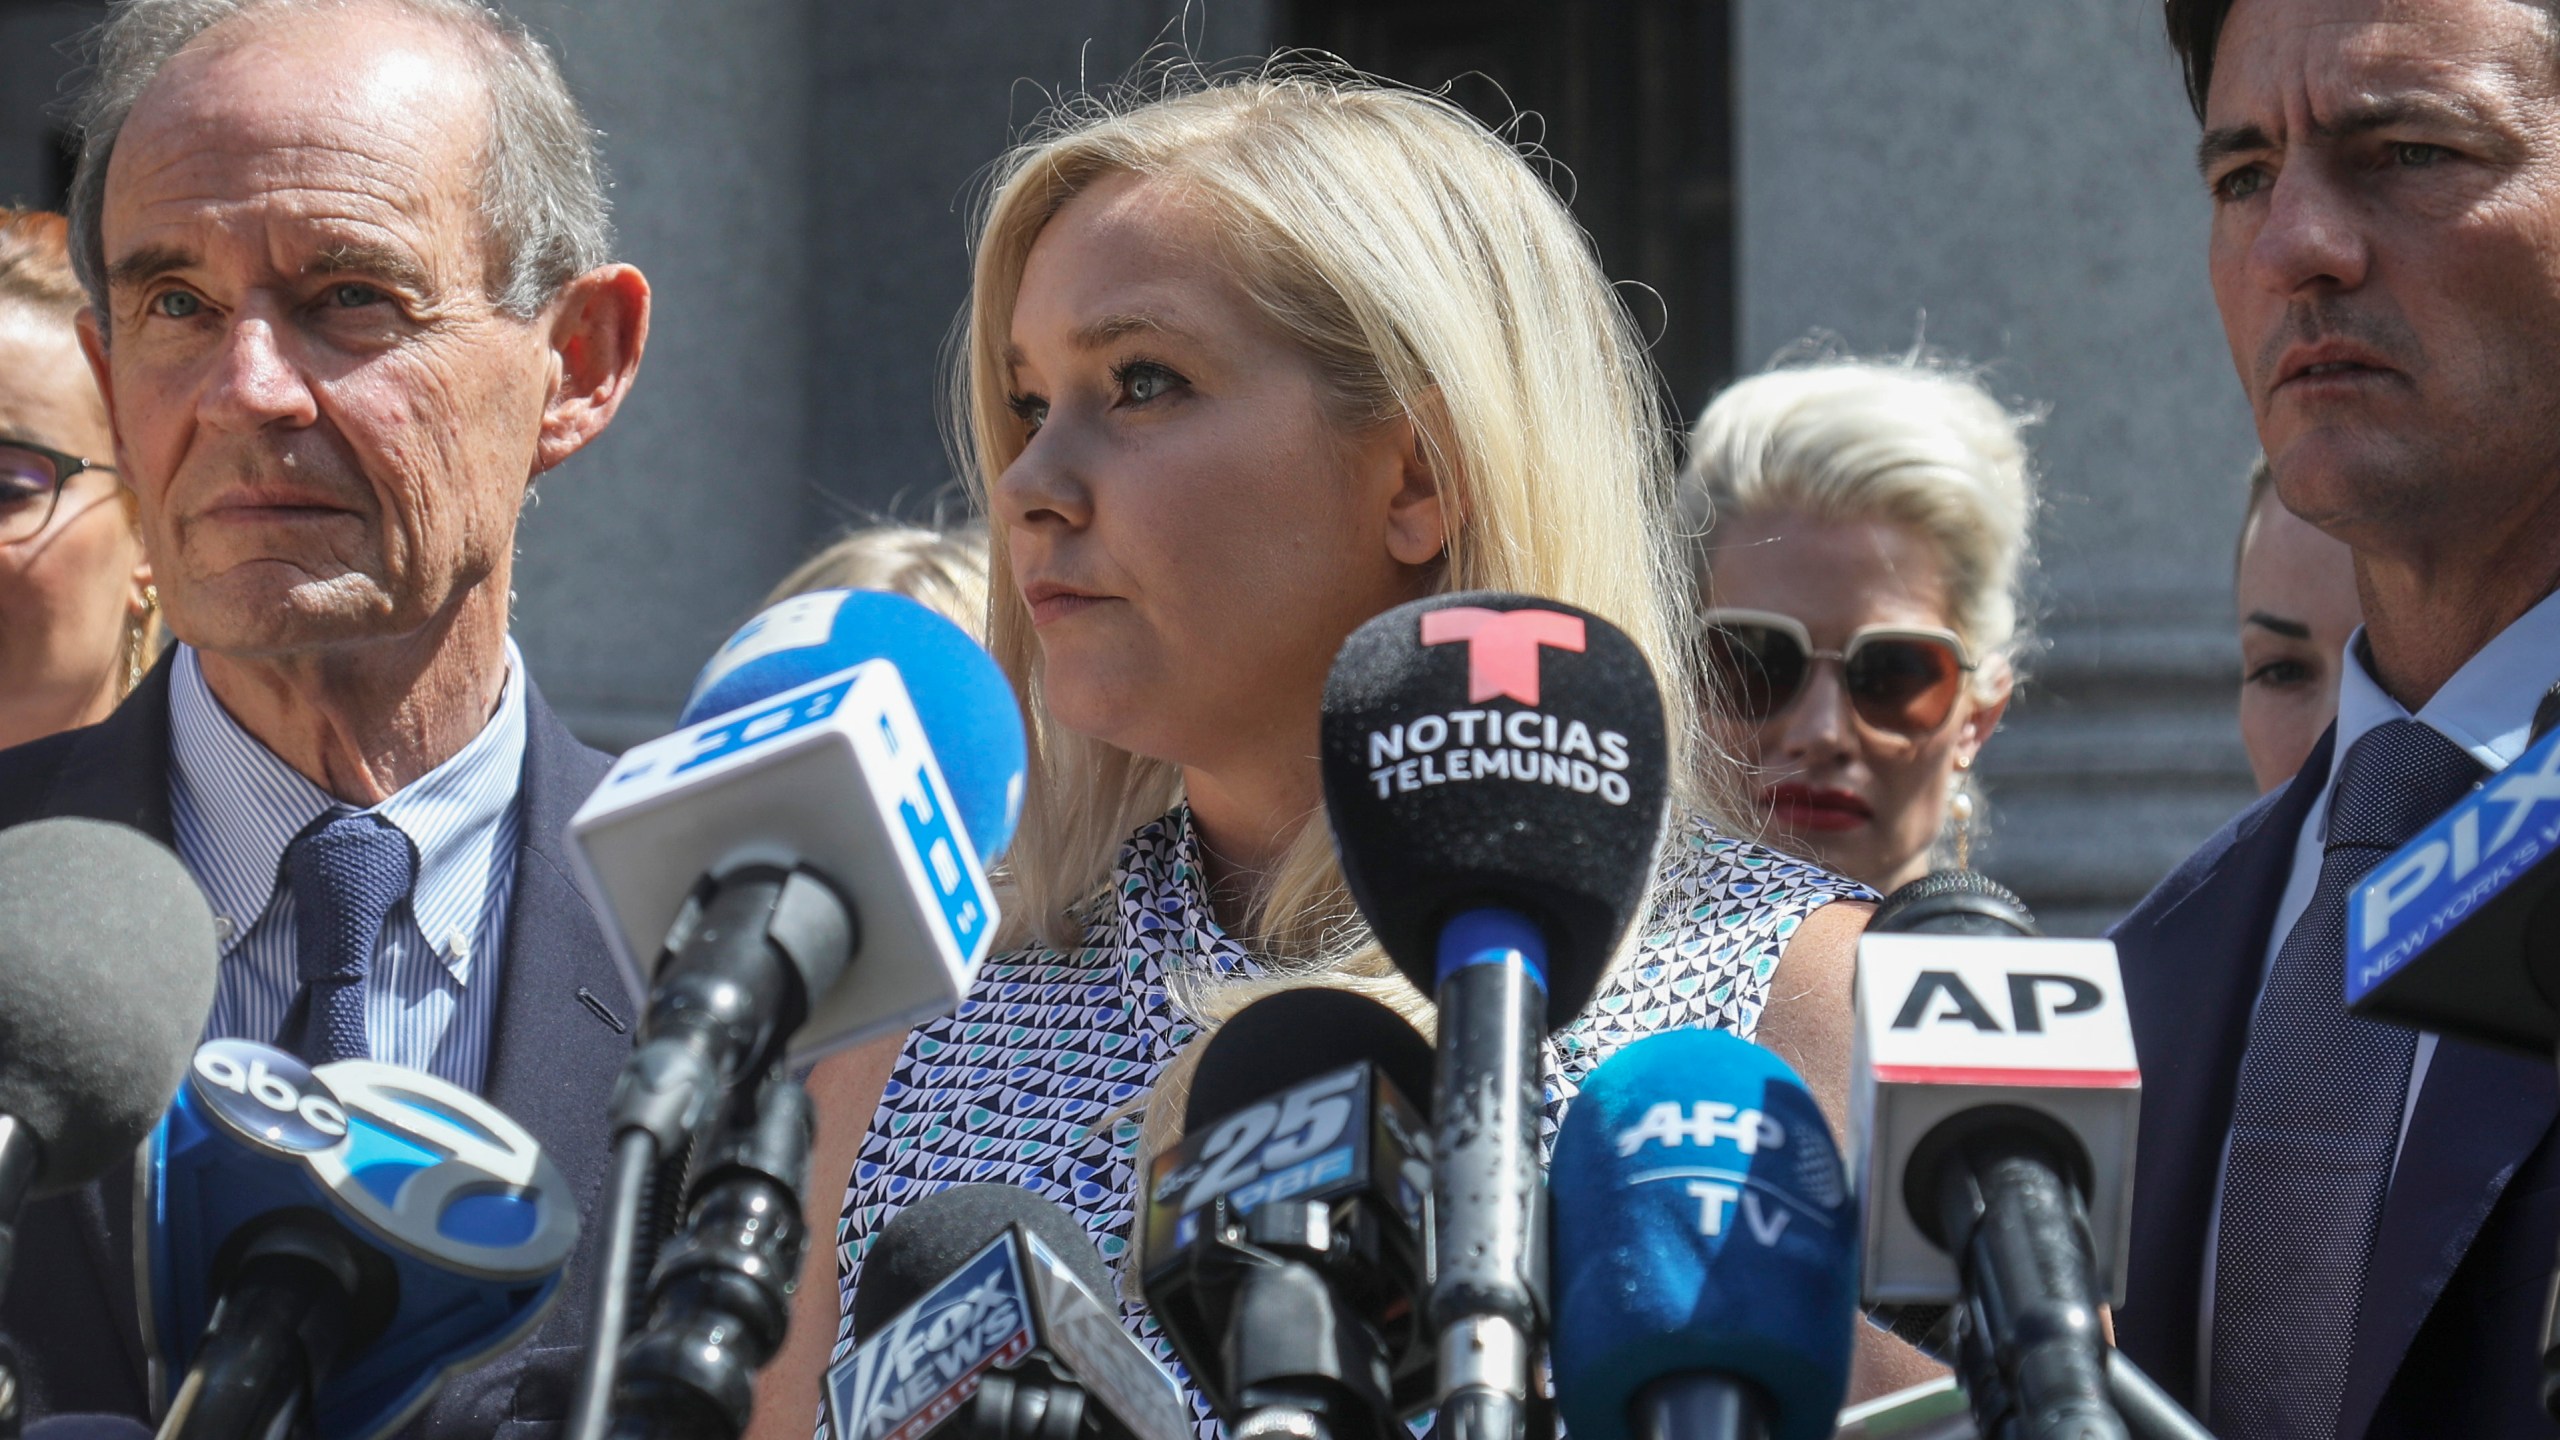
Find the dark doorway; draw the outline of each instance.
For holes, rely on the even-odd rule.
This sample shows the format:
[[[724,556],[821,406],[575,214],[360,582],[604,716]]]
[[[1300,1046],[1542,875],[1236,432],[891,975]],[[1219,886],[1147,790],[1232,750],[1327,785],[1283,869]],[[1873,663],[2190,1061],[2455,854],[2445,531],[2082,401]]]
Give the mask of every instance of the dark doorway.
[[[1489,123],[1504,124],[1525,111],[1518,138],[1541,144],[1566,172],[1556,177],[1652,345],[1681,417],[1691,417],[1735,370],[1730,0],[1291,0],[1281,9],[1280,41],[1328,51],[1371,73],[1425,88],[1451,87],[1452,97]]]

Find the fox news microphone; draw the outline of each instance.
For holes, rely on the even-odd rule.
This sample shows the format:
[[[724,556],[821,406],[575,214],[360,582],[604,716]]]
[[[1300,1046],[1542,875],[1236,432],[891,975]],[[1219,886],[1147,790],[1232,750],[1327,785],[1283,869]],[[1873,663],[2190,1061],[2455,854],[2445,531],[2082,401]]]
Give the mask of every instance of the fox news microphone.
[[[1866,1207],[1864,1298],[1870,1304],[1948,1303],[1962,1306],[1977,1380],[1968,1387],[1982,1431],[2038,1440],[2103,1440],[2128,1433],[2111,1400],[2098,1306],[2122,1289],[2139,1078],[2114,950],[2108,941],[2041,939],[2025,906],[1991,881],[1970,872],[1937,872],[1885,898],[1858,952],[1852,1130]]]
[[[80,1188],[130,1159],[177,1089],[211,1003],[218,956],[210,909],[176,855],[132,829],[85,819],[38,820],[0,832],[0,1294],[9,1284],[20,1212],[28,1201]],[[0,1437],[14,1436],[23,1411],[14,1360],[0,1344]]]
[[[1666,820],[1668,760],[1662,704],[1646,658],[1630,638],[1603,619],[1557,601],[1475,591],[1412,602],[1371,619],[1347,639],[1330,672],[1323,702],[1321,756],[1327,811],[1350,891],[1390,958],[1439,1008],[1438,1070],[1435,1088],[1434,1273],[1428,1316],[1437,1334],[1441,1428],[1449,1440],[1514,1440],[1523,1427],[1532,1358],[1545,1305],[1543,1190],[1539,1178],[1540,1037],[1570,1021],[1590,998],[1646,892]]]
[[[616,1395],[621,1339],[656,1236],[642,1211],[669,1213],[692,1146],[716,1130],[758,1131],[766,1076],[787,1057],[802,1061],[954,1009],[991,942],[997,914],[984,869],[1009,838],[1021,804],[1026,751],[1016,697],[995,662],[957,626],[899,595],[837,589],[785,599],[743,626],[707,663],[677,731],[624,754],[570,822],[574,861],[644,1018],[639,1044],[615,1092],[610,1122],[616,1142],[594,1337],[570,1433],[577,1440],[601,1437]],[[742,1284],[677,1287],[721,1314],[657,1312],[654,1322],[719,1338],[715,1352],[634,1380],[629,1400],[637,1422],[663,1417],[676,1389],[692,1388],[695,1402],[678,1408],[717,1436],[743,1427],[753,1371],[779,1349],[793,1267],[773,1268],[795,1238],[774,1234],[758,1262],[730,1272]],[[672,1347],[644,1351],[646,1363],[674,1365]],[[796,1174],[806,1157],[765,1156]]]
[[[845,1440],[1192,1440],[1191,1412],[1177,1384],[1120,1325],[1114,1285],[1082,1228],[1060,1208],[1020,1187],[973,1183],[942,1190],[901,1211],[882,1231],[865,1260],[852,1307],[857,1349],[830,1369],[824,1393],[834,1435]]]
[[[243,1040],[214,1040],[196,1050],[183,1087],[145,1150],[141,1193],[144,1307],[155,1381],[165,1402],[162,1440],[246,1440],[299,1435],[354,1440],[390,1435],[425,1406],[446,1376],[493,1356],[531,1332],[551,1303],[578,1233],[577,1198],[532,1138],[480,1096],[416,1070],[356,1059],[311,1068],[283,1050]]]
[[[1639,1039],[1600,1065],[1583,1084],[1557,1133],[1551,1173],[1556,1317],[1551,1350],[1559,1411],[1575,1440],[1820,1440],[1831,1433],[1846,1388],[1857,1317],[1857,1212],[1831,1131],[1810,1092],[1783,1059],[1724,1032],[1689,1029]]]
[[[1421,1309],[1427,1292],[1430,1174],[1428,1116],[1406,1097],[1430,1097],[1432,1049],[1405,1019],[1376,1001],[1340,990],[1309,987],[1267,995],[1225,1022],[1208,1040],[1191,1083],[1182,1142],[1154,1159],[1146,1188],[1142,1254],[1148,1302],[1192,1377],[1232,1436],[1293,1436],[1305,1440],[1384,1440],[1399,1417],[1428,1406],[1435,1352]]]

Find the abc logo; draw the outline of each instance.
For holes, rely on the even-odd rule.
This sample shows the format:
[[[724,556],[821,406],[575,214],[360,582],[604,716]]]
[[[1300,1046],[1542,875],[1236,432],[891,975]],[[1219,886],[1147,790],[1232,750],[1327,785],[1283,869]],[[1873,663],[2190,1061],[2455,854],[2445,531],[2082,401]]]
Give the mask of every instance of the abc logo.
[[[306,1152],[328,1150],[344,1140],[348,1127],[347,1115],[331,1092],[298,1058],[268,1046],[240,1040],[216,1040],[199,1047],[193,1063],[192,1090],[208,1109],[244,1136],[287,1151]]]

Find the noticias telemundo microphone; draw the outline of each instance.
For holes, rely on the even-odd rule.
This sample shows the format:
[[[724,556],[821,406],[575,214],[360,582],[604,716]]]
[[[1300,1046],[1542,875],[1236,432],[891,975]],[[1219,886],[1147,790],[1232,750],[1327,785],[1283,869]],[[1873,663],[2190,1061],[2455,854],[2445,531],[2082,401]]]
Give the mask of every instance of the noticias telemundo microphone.
[[[553,1301],[578,1232],[577,1198],[535,1140],[483,1098],[427,1074],[364,1059],[309,1068],[292,1054],[250,1041],[213,1040],[195,1051],[185,1082],[143,1154],[144,1302],[167,1440],[229,1440],[240,1436],[306,1434],[341,1440],[388,1436],[427,1405],[444,1377],[492,1357],[531,1332]]]
[[[1122,1327],[1111,1278],[1080,1226],[1057,1206],[1019,1187],[970,1183],[938,1191],[903,1210],[884,1228],[867,1255],[852,1309],[861,1344],[828,1372],[824,1402],[839,1440],[1192,1440],[1191,1413],[1177,1384]]]
[[[1669,758],[1659,691],[1641,649],[1604,619],[1559,602],[1499,592],[1463,592],[1413,602],[1372,618],[1346,640],[1327,679],[1321,723],[1321,765],[1328,816],[1351,894],[1391,960],[1439,1006],[1438,1071],[1435,1085],[1433,1278],[1427,1314],[1437,1336],[1441,1426],[1450,1433],[1501,1440],[1521,1434],[1530,1400],[1531,1357],[1544,1323],[1545,1236],[1538,1179],[1539,1041],[1586,1005],[1647,891],[1667,818]]]
[[[751,1171],[796,1188],[806,1169],[806,1126],[792,1155],[791,1126],[766,1124],[764,1103],[804,1104],[765,1083],[786,1058],[799,1062],[954,1010],[991,943],[998,915],[986,872],[1019,818],[1025,774],[1025,743],[1013,690],[990,656],[954,624],[895,594],[837,590],[792,597],[750,620],[706,664],[680,729],[622,755],[570,822],[573,859],[643,1018],[639,1044],[611,1103],[615,1152],[593,1345],[571,1426],[573,1440],[597,1440],[617,1406],[681,1412],[706,1434],[736,1434],[749,1418],[753,1372],[779,1347],[800,1236],[776,1234],[710,1323],[653,1299],[651,1327],[698,1330],[714,1346],[640,1345],[621,1351],[634,1299],[627,1281],[661,1237],[642,1233],[642,1196],[684,1186],[684,1156],[727,1131],[772,1137]]]
[[[1141,1259],[1148,1303],[1199,1388],[1232,1435],[1318,1434],[1337,1440],[1383,1440],[1432,1402],[1434,1341],[1423,1317],[1429,1277],[1431,1048],[1406,1020],[1375,1000],[1341,990],[1308,987],[1266,995],[1214,1032],[1193,1074],[1181,1142],[1152,1159],[1143,1186]]]

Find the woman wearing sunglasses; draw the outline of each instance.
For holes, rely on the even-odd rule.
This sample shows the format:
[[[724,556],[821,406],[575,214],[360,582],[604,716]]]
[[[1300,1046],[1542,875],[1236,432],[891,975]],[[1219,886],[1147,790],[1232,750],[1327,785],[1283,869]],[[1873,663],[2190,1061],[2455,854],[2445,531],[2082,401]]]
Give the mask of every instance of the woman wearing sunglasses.
[[[104,719],[152,662],[155,597],[132,511],[114,468],[106,410],[78,344],[73,319],[85,300],[69,265],[64,219],[49,213],[0,209],[0,749]]]
[[[1938,864],[1966,865],[1981,802],[1968,773],[2010,701],[2033,500],[2023,421],[1963,374],[1921,363],[1829,362],[1774,370],[1733,385],[1709,406],[1694,432],[1681,495],[1701,570],[1709,696],[1731,747],[1749,764],[1768,841],[1888,893]]]

